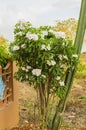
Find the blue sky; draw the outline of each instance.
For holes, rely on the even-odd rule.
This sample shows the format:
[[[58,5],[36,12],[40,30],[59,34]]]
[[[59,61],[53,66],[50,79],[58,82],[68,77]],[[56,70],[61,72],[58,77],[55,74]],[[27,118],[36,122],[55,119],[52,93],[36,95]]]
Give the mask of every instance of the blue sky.
[[[0,0],[0,35],[1,35],[8,39],[8,40],[12,40],[13,38],[13,32],[14,26],[17,22],[18,20],[23,19],[26,21],[30,21],[32,25],[36,26],[45,25],[51,25],[56,23],[56,21],[70,18],[74,18],[78,19],[79,15],[81,0]]]

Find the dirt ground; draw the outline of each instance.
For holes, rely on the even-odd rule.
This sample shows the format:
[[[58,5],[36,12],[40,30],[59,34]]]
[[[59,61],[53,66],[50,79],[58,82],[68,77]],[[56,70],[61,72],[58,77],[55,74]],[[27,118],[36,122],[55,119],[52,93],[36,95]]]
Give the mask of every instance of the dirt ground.
[[[67,104],[66,109],[64,115],[63,121],[63,125],[62,130],[86,130],[86,76],[85,78],[77,83],[74,80],[74,84],[71,91]],[[37,125],[37,118],[38,118],[36,114],[37,113],[36,110],[37,109],[36,106],[37,102],[36,104],[36,93],[34,89],[27,84],[23,83],[24,84],[20,83],[19,86],[19,118],[20,116],[19,123],[20,129],[19,128],[19,127],[12,130],[17,130],[17,129],[22,130],[40,130],[39,125]],[[23,125],[25,126],[22,126]]]

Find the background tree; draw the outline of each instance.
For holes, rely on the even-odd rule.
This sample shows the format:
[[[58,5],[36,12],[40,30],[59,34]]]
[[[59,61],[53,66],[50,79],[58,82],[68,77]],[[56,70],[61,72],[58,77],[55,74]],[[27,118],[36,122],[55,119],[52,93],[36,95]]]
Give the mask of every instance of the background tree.
[[[67,38],[73,40],[74,41],[75,40],[76,32],[77,28],[78,20],[77,20],[74,18],[68,18],[70,19],[59,21],[57,21],[55,28],[54,26],[55,31],[60,31],[65,32]],[[84,42],[85,44],[86,42],[86,35],[85,33]]]
[[[9,59],[10,61],[10,56],[8,46],[7,41],[4,37],[0,36],[0,64],[3,68],[7,63]]]
[[[72,18],[69,19],[61,21],[58,21],[55,27],[56,32],[57,31],[60,31],[65,32],[67,38],[74,40],[75,38],[77,26],[77,22],[78,22],[76,19]]]

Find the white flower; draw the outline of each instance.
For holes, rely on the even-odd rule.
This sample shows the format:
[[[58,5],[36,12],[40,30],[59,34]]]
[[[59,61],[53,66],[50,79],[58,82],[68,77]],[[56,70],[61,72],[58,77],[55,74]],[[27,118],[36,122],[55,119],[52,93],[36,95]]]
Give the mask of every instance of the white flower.
[[[43,36],[47,36],[48,34],[48,32],[46,31],[42,31]]]
[[[25,69],[26,72],[28,72],[28,69]]]
[[[58,56],[61,61],[62,59],[62,55],[60,55]]]
[[[27,66],[27,69],[31,69],[31,66]]]
[[[25,49],[26,48],[26,44],[25,43],[21,45],[21,48]]]
[[[43,40],[44,38],[44,37],[48,35],[48,32],[46,31],[42,31],[42,34],[40,35]]]
[[[56,63],[54,60],[51,60],[51,64],[53,67]]]
[[[16,35],[22,36],[22,32],[21,31],[15,34]]]
[[[32,72],[32,74],[36,76],[40,76],[41,74],[41,69],[33,69]]]
[[[64,46],[65,44],[63,41],[62,45]]]
[[[38,40],[38,35],[36,34],[31,34],[29,31],[26,35],[26,37],[30,40],[36,40],[34,41]]]
[[[19,50],[19,46],[15,45],[13,48],[13,51],[15,51]]]
[[[31,33],[32,32],[27,32],[26,35],[27,39]]]
[[[19,22],[19,29],[23,30],[24,29],[24,25],[25,21],[23,20],[19,20],[18,24]]]
[[[44,35],[42,34],[40,35],[42,39],[44,39]]]
[[[60,80],[60,76],[58,76],[57,75],[56,80]]]
[[[26,123],[29,123],[28,120],[23,121]]]
[[[65,66],[62,64],[61,63],[60,68],[63,68]]]
[[[65,38],[66,36],[64,32],[54,32],[55,37],[58,38]]]
[[[60,32],[62,31],[57,32],[52,30],[49,30],[49,32],[54,34],[56,38],[65,38],[66,37],[65,32]]]
[[[44,44],[41,46],[41,50],[46,50],[46,46]]]
[[[40,75],[44,78],[46,78],[46,75]]]
[[[47,50],[51,50],[51,48],[49,44],[48,44],[47,48],[46,46]]]
[[[24,67],[20,68],[24,71],[27,69]]]
[[[49,44],[47,45],[49,46],[47,46],[43,44],[41,47],[41,50],[51,50],[51,48]]]
[[[48,60],[47,59],[47,63],[50,67],[51,66],[51,62]]]
[[[65,85],[63,81],[61,81],[59,82],[60,86],[64,86]]]
[[[50,60],[47,60],[47,64],[50,66],[53,66],[57,63],[53,60],[49,61]]]
[[[73,54],[72,57],[74,58],[78,58],[78,55],[77,54]]]
[[[29,69],[31,69],[31,66],[26,66],[28,67],[22,67],[22,70],[28,72]]]
[[[25,22],[25,20],[23,19],[21,19],[17,22],[20,24]]]
[[[23,23],[19,23],[21,24],[17,27],[21,30],[25,29],[24,28],[24,27]]]
[[[63,55],[63,58],[67,60],[68,60],[68,57],[65,55]]]
[[[55,32],[56,31],[50,30],[49,31],[49,32],[54,34]]]

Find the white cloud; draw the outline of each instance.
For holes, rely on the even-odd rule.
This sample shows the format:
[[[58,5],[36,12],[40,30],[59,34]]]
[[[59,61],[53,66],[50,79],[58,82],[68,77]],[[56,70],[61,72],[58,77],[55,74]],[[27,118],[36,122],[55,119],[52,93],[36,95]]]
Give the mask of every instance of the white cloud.
[[[81,0],[66,0],[60,1],[62,0],[57,0],[57,2],[52,5],[55,6],[58,8],[68,8],[80,6]]]
[[[38,26],[39,25],[49,24],[54,22],[56,20],[60,19],[64,19],[72,17],[78,18],[79,13],[80,5],[81,0],[49,0],[0,0],[0,36],[1,34],[8,39],[12,39],[13,34],[13,30],[14,26],[19,19],[23,19],[28,20],[34,25]]]

